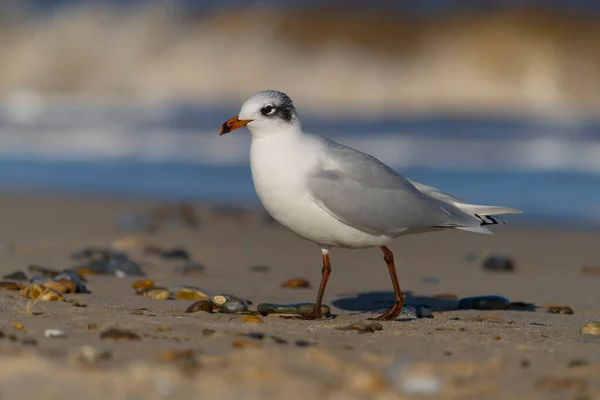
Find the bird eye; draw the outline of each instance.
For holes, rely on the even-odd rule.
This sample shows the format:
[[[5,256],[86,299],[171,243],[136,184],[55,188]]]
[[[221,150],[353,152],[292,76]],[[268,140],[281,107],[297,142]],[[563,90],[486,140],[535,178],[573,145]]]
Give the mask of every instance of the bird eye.
[[[267,105],[261,109],[261,113],[265,116],[273,114],[276,108],[274,106],[270,105]]]

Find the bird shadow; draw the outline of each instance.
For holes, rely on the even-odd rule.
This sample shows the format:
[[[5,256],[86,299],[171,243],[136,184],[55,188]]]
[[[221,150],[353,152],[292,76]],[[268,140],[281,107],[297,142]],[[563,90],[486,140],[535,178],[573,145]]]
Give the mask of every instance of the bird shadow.
[[[376,312],[392,306],[395,302],[394,292],[390,291],[376,291],[372,292],[367,292],[348,294],[341,294],[342,297],[332,302],[332,305],[342,310],[358,312]],[[426,305],[434,311],[444,311],[453,310],[457,308],[458,301],[454,300],[423,296],[415,296],[411,291],[405,291],[405,304],[414,306],[419,305]]]

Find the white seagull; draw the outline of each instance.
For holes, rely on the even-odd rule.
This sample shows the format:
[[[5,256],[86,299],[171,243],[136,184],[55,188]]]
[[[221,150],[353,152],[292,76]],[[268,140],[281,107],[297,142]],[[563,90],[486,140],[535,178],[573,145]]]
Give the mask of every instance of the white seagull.
[[[327,282],[331,272],[329,253],[332,247],[359,249],[379,246],[383,252],[391,277],[395,294],[395,305],[376,320],[394,320],[400,315],[405,299],[399,285],[392,252],[385,246],[397,237],[446,229],[456,229],[487,234],[491,233],[485,226],[499,223],[492,215],[519,214],[520,210],[505,207],[473,205],[433,188],[405,178],[374,157],[324,138],[303,132],[296,110],[290,98],[282,92],[267,90],[256,93],[243,104],[239,115],[226,121],[219,130],[221,135],[245,126],[251,132],[251,169],[256,192],[263,205],[273,218],[296,234],[320,246],[323,261],[321,282],[314,310],[302,318],[309,319],[322,318],[321,304]]]

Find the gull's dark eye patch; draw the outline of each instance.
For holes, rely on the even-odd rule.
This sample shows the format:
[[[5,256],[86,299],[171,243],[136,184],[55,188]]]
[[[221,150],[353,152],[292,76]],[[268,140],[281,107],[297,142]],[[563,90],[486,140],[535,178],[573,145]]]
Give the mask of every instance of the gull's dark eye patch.
[[[267,116],[272,114],[276,111],[276,107],[275,107],[272,105],[265,105],[261,110],[261,114],[265,116]]]

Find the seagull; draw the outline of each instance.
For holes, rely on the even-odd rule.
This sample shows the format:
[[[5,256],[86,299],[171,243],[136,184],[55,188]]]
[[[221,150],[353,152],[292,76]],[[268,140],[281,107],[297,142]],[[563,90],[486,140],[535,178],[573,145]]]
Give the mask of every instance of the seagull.
[[[399,236],[451,229],[487,234],[492,234],[485,226],[500,223],[496,215],[521,213],[520,209],[469,204],[437,189],[406,178],[376,158],[372,156],[322,137],[303,132],[298,114],[290,97],[280,91],[266,90],[252,95],[242,106],[238,115],[226,121],[220,128],[220,136],[245,126],[251,133],[250,161],[252,176],[256,192],[265,209],[274,219],[294,233],[318,245],[322,255],[322,277],[314,309],[300,318],[307,319],[323,319],[321,305],[327,283],[331,273],[330,250],[337,247],[355,249],[380,247],[391,277],[395,296],[395,305],[374,320],[394,320],[400,315],[405,299],[398,282],[393,253],[386,245]]]

